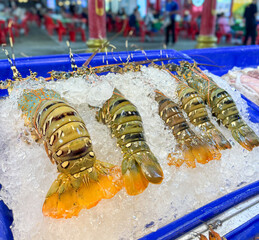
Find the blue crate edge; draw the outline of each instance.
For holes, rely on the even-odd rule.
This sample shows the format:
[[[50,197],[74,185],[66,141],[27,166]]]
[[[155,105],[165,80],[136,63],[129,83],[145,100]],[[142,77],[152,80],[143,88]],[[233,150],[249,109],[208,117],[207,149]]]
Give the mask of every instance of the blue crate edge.
[[[213,55],[214,65],[219,65],[216,67],[210,66],[204,67],[213,73],[220,76],[226,73],[232,66],[246,67],[246,63],[250,66],[259,66],[259,46],[246,47],[236,47],[212,49],[194,50],[188,50],[179,52],[172,50],[158,50],[146,51],[148,58],[152,59],[170,56],[173,58],[176,63],[183,59],[192,57],[196,62],[200,58],[202,58],[204,64],[212,64],[211,61],[205,61],[209,56]],[[39,75],[46,77],[46,73],[51,70],[67,71],[71,69],[68,55],[59,55],[55,56],[46,56],[27,58],[21,58],[16,60],[17,66],[23,76],[29,75],[29,69],[36,71],[40,69]],[[10,218],[3,202],[0,201],[0,239],[7,240],[12,239],[12,234],[9,227],[11,223]],[[13,77],[7,60],[0,60],[0,79],[5,79]],[[259,117],[259,107],[245,97],[241,96],[247,101],[249,108],[249,114],[251,118],[251,121],[259,122],[258,115]],[[113,56],[108,54],[108,59],[109,63],[116,63],[114,56],[118,58],[119,55],[124,62],[129,55],[129,52],[119,52],[117,53],[113,53]],[[105,53],[100,53],[91,62],[92,66],[100,65],[105,57]],[[134,61],[139,61],[147,59],[145,58],[142,52],[132,52]],[[91,54],[80,54],[75,60],[79,62],[79,66],[83,64],[84,62]],[[190,225],[190,223],[184,222],[187,219],[181,218],[178,223],[181,223],[183,227],[189,226],[195,226],[194,222]],[[163,237],[169,236],[168,232],[160,235],[160,239],[168,239]],[[204,211],[210,209],[210,204],[204,206]],[[0,95],[4,93],[4,97],[8,95],[8,91],[2,91]],[[258,182],[248,185],[252,187],[257,183],[257,195],[258,193]],[[244,198],[248,198],[248,195],[243,195]],[[196,219],[195,215],[191,215]],[[146,239],[153,239],[151,238],[143,238]],[[208,213],[204,215],[208,216]],[[225,57],[228,55],[229,58]],[[218,68],[220,66],[220,71]]]

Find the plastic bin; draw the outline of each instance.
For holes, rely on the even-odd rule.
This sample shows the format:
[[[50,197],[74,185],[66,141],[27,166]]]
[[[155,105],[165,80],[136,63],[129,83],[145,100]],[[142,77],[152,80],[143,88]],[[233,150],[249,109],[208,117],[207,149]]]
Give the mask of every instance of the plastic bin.
[[[212,49],[190,50],[179,52],[172,50],[161,50],[147,51],[145,56],[142,52],[123,52],[104,54],[100,53],[90,62],[90,66],[105,65],[107,62],[112,63],[125,62],[128,57],[131,56],[131,61],[142,61],[148,59],[156,59],[160,58],[171,57],[173,62],[177,63],[182,60],[193,60],[206,65],[202,65],[202,69],[207,69],[213,73],[220,76],[224,74],[235,66],[243,68],[246,67],[257,67],[259,64],[259,46],[248,46],[246,47],[235,47]],[[206,221],[235,205],[252,197],[259,194],[259,180],[216,200],[204,206],[181,218],[146,236],[140,239],[174,239],[197,226],[203,221]],[[39,76],[47,77],[50,70],[59,70],[66,71],[71,70],[69,55],[58,55],[56,56],[47,56],[16,59],[16,65],[23,77],[29,74],[29,69],[38,72]],[[255,217],[245,224],[227,234],[227,240],[236,239],[250,239],[241,237],[250,235],[252,237],[259,233],[258,222],[258,217]],[[3,201],[0,201],[0,239],[7,240],[13,239],[11,231],[9,227],[12,221],[11,211],[4,205]],[[7,60],[0,60],[0,80],[12,79],[12,73],[9,64]],[[243,97],[248,103],[248,109],[251,121],[259,123],[259,107],[244,97]],[[78,66],[81,66],[91,54],[81,54],[75,57]],[[1,89],[0,98],[8,95],[7,91]],[[247,235],[243,235],[245,231]]]
[[[254,67],[256,68],[259,64],[259,46],[243,46],[239,47],[227,47],[212,49],[204,49],[186,50],[182,52],[188,55],[192,58],[199,63],[211,65],[215,66],[204,66],[202,67],[217,75],[221,76],[228,72],[228,70],[232,69],[234,66],[242,68],[249,67]]]

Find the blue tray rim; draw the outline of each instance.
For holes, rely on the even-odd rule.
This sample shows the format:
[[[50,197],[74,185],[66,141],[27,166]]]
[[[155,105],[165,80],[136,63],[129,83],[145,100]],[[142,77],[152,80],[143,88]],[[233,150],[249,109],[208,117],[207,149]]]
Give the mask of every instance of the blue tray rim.
[[[237,228],[233,230],[225,235],[225,238],[230,239],[236,240],[240,239],[244,239],[244,236],[246,240],[251,239],[257,239],[253,237],[257,236],[258,238],[259,232],[259,214],[257,215],[243,224]]]
[[[49,61],[54,59],[61,63],[67,62],[65,63],[69,64],[69,59],[68,55],[64,54],[64,55],[41,56],[31,57],[30,59],[28,58],[21,58],[17,61],[19,65],[19,60],[26,60],[26,62],[35,62],[39,59],[43,59],[46,61],[45,62],[49,63]],[[105,56],[105,53],[101,53],[97,55],[96,59],[93,60],[98,61],[104,56]],[[240,47],[225,47],[223,51],[230,49],[236,51]],[[116,54],[124,54],[122,59],[126,59],[128,55],[128,52],[119,52]],[[174,50],[168,49],[167,51],[168,55],[172,54],[176,54]],[[8,64],[7,60],[0,60],[0,65],[4,65]],[[158,52],[162,50],[152,50],[148,51],[145,52],[149,53],[160,53]],[[254,47],[248,47],[247,45],[247,49],[253,50],[254,49],[259,50],[259,45],[258,47],[252,46]],[[143,57],[143,56],[142,52],[136,52],[134,54],[136,53],[136,57]],[[204,208],[204,210],[209,210],[205,208],[212,205],[208,204],[197,210],[196,211],[197,211]],[[219,52],[223,50],[219,48],[220,49],[211,49],[212,50],[210,51],[215,51]],[[211,50],[210,49],[205,49],[200,50],[205,53],[209,51]],[[256,188],[257,190],[256,194],[258,194],[258,182],[256,182],[257,184]],[[186,227],[187,229],[188,225],[187,223],[181,226]],[[208,217],[206,213],[200,216],[207,217]],[[188,50],[180,52],[187,54]],[[90,54],[84,54],[82,55],[88,56],[92,55]],[[169,239],[167,238],[154,238],[157,239]],[[193,224],[194,224],[192,220],[189,224]],[[227,203],[231,205],[230,200]],[[238,200],[237,202],[232,204],[236,204],[239,203]],[[187,215],[193,214],[195,211],[194,212],[193,212]],[[170,224],[174,224],[177,220],[174,222]],[[191,50],[193,51],[197,51],[196,48],[195,50]],[[245,201],[245,196],[243,196],[243,197]],[[252,185],[254,184],[251,184],[246,187]],[[250,198],[248,197],[248,195],[246,199]],[[200,224],[200,220],[199,218],[199,222]],[[148,238],[144,238],[142,239],[146,239]],[[151,239],[153,238],[149,238],[147,239]],[[218,198],[216,201],[219,200]],[[248,191],[250,191],[249,188]],[[232,196],[235,197],[235,195]],[[164,53],[166,52],[165,50]]]
[[[254,196],[259,194],[259,181],[255,182],[223,196],[196,210],[174,221],[159,229],[155,232],[153,232],[139,239],[140,240],[167,240],[174,239],[188,232],[192,229],[196,227],[230,208],[237,204],[238,204]]]

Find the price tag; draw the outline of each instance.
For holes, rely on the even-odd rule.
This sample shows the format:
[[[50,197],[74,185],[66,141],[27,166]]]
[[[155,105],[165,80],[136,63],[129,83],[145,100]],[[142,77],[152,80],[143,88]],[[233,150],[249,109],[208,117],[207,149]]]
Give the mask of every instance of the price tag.
[[[193,5],[197,6],[195,7],[200,7],[204,2],[206,0],[192,0]]]

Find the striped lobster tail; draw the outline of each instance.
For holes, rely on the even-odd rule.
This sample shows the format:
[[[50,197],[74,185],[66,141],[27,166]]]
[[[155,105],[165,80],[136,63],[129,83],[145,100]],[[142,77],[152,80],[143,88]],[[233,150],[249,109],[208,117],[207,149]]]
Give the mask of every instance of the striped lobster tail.
[[[203,100],[195,90],[187,85],[183,83],[179,83],[177,87],[177,92],[181,102],[184,110],[187,114],[192,124],[199,127],[201,130],[205,132],[208,137],[207,141],[211,144],[213,145],[220,150],[228,149],[231,148],[231,145],[221,132],[212,124],[210,120]]]
[[[183,71],[187,74],[183,74],[189,86],[193,87],[200,93],[204,100],[210,107],[213,115],[227,128],[231,131],[233,137],[241,146],[250,151],[255,147],[259,145],[259,138],[254,132],[246,123],[241,117],[235,103],[233,99],[228,92],[218,86],[211,78],[207,76],[195,65],[191,65],[188,63],[185,62],[181,63]]]
[[[26,125],[32,129],[35,138],[44,142],[46,151],[52,163],[56,163],[59,175],[50,188],[47,194],[43,207],[43,214],[55,218],[67,218],[78,215],[81,209],[94,207],[102,198],[112,198],[122,187],[122,182],[119,168],[109,164],[96,160],[89,134],[83,121],[76,110],[63,100],[58,93],[47,89],[39,89],[37,90],[26,90],[19,101],[19,107],[22,111],[24,116]]]
[[[111,98],[107,100],[97,114],[97,120],[108,125],[111,130],[112,136],[116,137],[118,146],[121,148],[123,155],[122,172],[125,188],[129,195],[136,195],[144,191],[148,185],[149,182],[156,184],[160,184],[163,179],[163,172],[156,158],[151,151],[145,140],[142,122],[140,115],[136,108],[129,100],[125,99],[119,91],[116,88]]]
[[[155,99],[159,105],[159,113],[160,117],[164,120],[165,124],[171,129],[174,136],[178,144],[177,148],[181,150],[183,154],[183,159],[175,157],[174,158],[174,154],[169,154],[168,158],[169,160],[169,165],[175,165],[179,167],[185,162],[189,167],[196,167],[195,159],[199,163],[204,164],[211,160],[216,159],[220,159],[221,155],[215,147],[209,146],[206,142],[202,137],[198,137],[190,128],[184,117],[182,112],[178,105],[159,91],[156,91]]]

